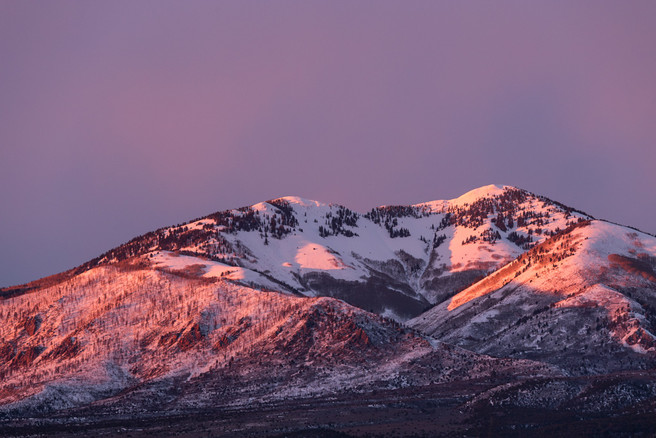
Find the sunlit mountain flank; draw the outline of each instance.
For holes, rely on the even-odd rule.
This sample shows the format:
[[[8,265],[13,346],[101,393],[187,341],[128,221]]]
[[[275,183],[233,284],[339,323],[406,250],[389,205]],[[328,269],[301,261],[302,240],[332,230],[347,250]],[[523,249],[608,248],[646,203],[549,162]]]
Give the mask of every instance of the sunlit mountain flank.
[[[0,433],[4,436],[48,435],[215,436],[513,436],[520,430],[531,436],[648,433],[656,427],[656,237],[636,229],[604,221],[545,197],[515,187],[491,185],[475,189],[455,199],[408,205],[386,205],[360,213],[343,206],[288,196],[206,216],[139,236],[68,272],[0,290]]]

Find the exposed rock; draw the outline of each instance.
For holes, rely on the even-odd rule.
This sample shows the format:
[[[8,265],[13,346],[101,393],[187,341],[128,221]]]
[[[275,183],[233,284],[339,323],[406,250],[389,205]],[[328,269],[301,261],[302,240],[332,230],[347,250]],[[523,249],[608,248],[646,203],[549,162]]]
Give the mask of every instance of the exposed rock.
[[[29,336],[33,336],[38,330],[41,326],[42,322],[42,316],[38,315],[27,317],[23,325],[24,329],[25,329]]]
[[[30,366],[45,349],[46,348],[42,346],[32,346],[18,352],[12,361],[11,368],[16,369],[22,367]]]
[[[178,346],[182,351],[186,351],[192,348],[201,341],[204,337],[202,334],[198,323],[193,323],[189,329],[184,332],[178,341]]]
[[[9,361],[15,356],[16,352],[16,348],[14,344],[13,343],[5,342],[6,343],[0,344],[0,363],[5,363]]]
[[[77,338],[72,336],[68,336],[55,348],[48,353],[47,356],[48,359],[69,359],[75,357],[81,350],[81,346]]]
[[[158,346],[163,347],[169,347],[173,345],[179,338],[181,334],[180,332],[174,332],[169,332],[164,334],[160,336],[160,338],[158,342]]]
[[[225,333],[221,335],[214,345],[214,350],[218,351],[226,347],[236,341],[247,329],[251,327],[251,323],[250,318],[245,317],[240,319],[236,325],[229,326],[224,328]]]

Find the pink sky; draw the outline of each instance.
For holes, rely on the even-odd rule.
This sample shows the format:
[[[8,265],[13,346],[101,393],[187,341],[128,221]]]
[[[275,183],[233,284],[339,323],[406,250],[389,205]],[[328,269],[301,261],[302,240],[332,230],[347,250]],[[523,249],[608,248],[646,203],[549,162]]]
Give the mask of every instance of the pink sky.
[[[655,2],[382,2],[164,2],[46,2],[4,1],[0,7],[0,286],[19,283],[71,268],[139,234],[216,211],[289,194],[344,204],[361,212],[379,204],[405,204],[457,196],[476,186],[497,183],[519,186],[608,219],[656,232],[655,174],[656,155]]]

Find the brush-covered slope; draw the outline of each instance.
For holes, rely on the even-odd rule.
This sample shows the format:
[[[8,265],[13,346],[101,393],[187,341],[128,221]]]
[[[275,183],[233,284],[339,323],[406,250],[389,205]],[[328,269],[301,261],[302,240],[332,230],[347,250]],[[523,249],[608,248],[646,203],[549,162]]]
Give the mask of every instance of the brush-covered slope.
[[[298,295],[336,297],[363,309],[400,320],[416,316],[432,305],[444,301],[482,277],[495,270],[553,234],[588,216],[550,200],[513,187],[492,185],[479,188],[453,200],[435,201],[409,206],[383,206],[361,214],[339,205],[329,205],[296,197],[285,197],[234,210],[218,212],[182,225],[165,228],[140,236],[72,271],[31,284],[2,291],[2,295],[9,296],[40,288],[71,277],[95,266],[110,265],[132,257],[145,255],[159,267],[176,270],[200,278],[221,278],[244,285],[251,285]]]
[[[530,358],[563,366],[573,373],[603,373],[617,370],[652,368],[656,362],[656,238],[629,228],[600,221],[586,221],[571,227],[564,232],[550,238],[487,277],[411,321],[409,325],[443,340],[478,352],[505,357]]]
[[[526,374],[553,373],[546,367],[526,362],[493,359],[433,342],[391,320],[364,311],[332,298],[299,297],[254,289],[224,280],[198,278],[155,268],[146,258],[136,258],[115,264],[96,267],[54,286],[0,302],[0,399],[1,411],[11,416],[28,415],[93,404],[97,407],[110,406],[120,410],[137,404],[138,409],[171,411],[185,406],[194,408],[247,401],[250,397],[276,399],[329,393],[358,385],[399,385],[402,373],[412,375],[409,379],[419,384],[447,379],[489,375],[494,370],[524,370]],[[415,363],[425,361],[426,365],[417,372]]]

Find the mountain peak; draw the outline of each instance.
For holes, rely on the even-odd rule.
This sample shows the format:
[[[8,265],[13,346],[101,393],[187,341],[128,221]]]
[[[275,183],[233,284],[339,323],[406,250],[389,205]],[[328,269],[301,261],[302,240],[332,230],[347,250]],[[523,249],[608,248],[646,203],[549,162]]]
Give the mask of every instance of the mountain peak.
[[[473,189],[458,197],[450,200],[437,200],[416,204],[417,207],[426,207],[433,211],[439,211],[450,206],[461,206],[474,203],[478,199],[500,195],[505,191],[511,189],[516,189],[514,186],[491,184]]]
[[[278,198],[274,199],[275,202],[280,200],[288,202],[288,203],[298,205],[304,207],[316,207],[328,205],[319,201],[304,198],[297,196],[285,196]]]
[[[453,199],[449,201],[451,204],[458,205],[470,204],[481,198],[488,197],[496,196],[501,194],[507,189],[511,189],[515,188],[511,186],[492,184],[476,188],[469,191],[457,198]]]
[[[319,201],[304,198],[297,196],[285,196],[277,198],[267,200],[269,201],[260,202],[251,206],[254,210],[259,211],[265,211],[271,208],[271,204],[287,203],[293,206],[297,206],[305,208],[322,207],[328,205]]]

